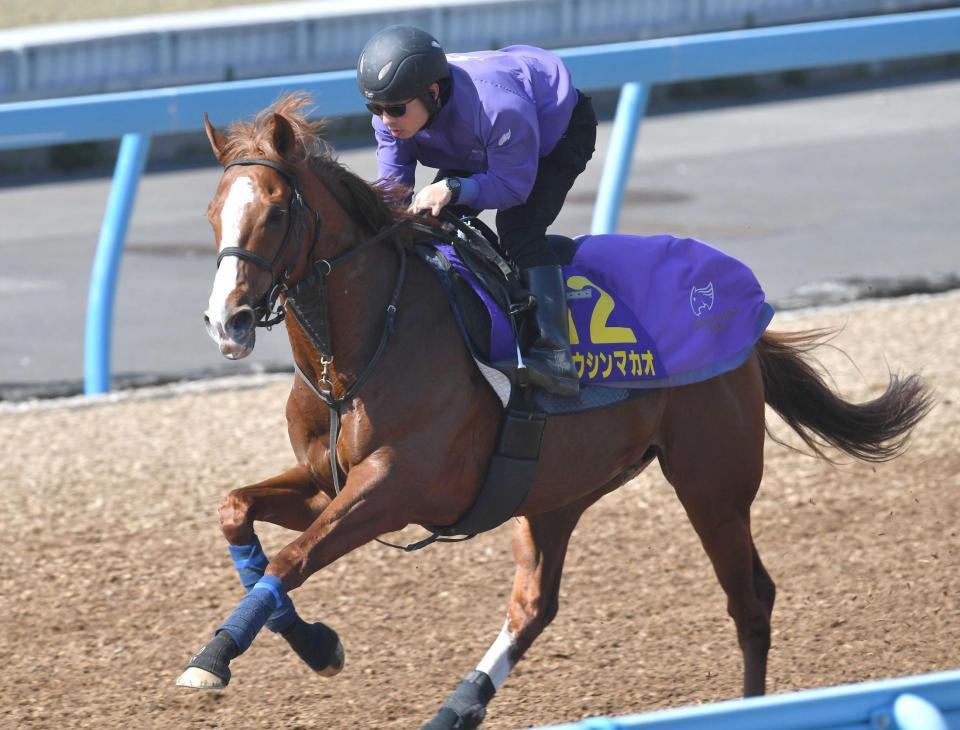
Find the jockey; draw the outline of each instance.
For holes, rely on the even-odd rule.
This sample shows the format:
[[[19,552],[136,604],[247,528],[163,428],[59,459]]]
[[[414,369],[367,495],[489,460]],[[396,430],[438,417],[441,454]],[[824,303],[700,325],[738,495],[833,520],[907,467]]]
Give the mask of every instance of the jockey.
[[[539,333],[525,360],[533,385],[561,395],[575,395],[579,389],[577,371],[571,359],[564,280],[559,261],[546,242],[546,230],[555,220],[570,189],[594,152],[597,120],[590,99],[572,85],[570,74],[556,54],[532,46],[516,45],[499,50],[446,55],[437,40],[417,27],[397,25],[378,32],[367,42],[358,61],[357,80],[374,119],[379,176],[414,189],[416,163],[440,170],[434,182],[415,193],[410,212],[429,211],[436,216],[447,205],[496,210],[496,226],[502,246],[520,270],[523,281],[537,300],[535,318]]]

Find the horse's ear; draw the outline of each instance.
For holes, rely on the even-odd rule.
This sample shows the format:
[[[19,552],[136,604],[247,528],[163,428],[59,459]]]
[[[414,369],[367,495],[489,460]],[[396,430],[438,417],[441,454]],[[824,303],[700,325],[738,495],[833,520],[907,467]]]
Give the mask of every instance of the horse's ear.
[[[296,140],[295,132],[287,118],[280,114],[274,113],[273,118],[273,147],[280,157],[286,158],[292,150]]]
[[[227,139],[224,134],[215,128],[210,121],[207,113],[204,113],[204,125],[205,131],[213,152],[218,161],[223,162],[223,152],[227,143]]]

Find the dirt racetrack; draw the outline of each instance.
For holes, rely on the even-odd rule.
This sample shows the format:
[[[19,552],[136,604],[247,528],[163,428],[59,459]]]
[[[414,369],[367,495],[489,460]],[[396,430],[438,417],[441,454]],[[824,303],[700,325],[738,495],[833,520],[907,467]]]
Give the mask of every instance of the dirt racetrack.
[[[288,382],[251,388],[130,400],[87,407],[0,412],[3,559],[0,563],[0,725],[4,728],[419,728],[500,631],[512,574],[508,525],[463,545],[434,547],[409,556],[372,544],[339,561],[292,594],[302,616],[326,621],[340,633],[346,648],[346,669],[332,680],[311,675],[278,639],[265,631],[247,653],[233,662],[233,683],[221,694],[177,689],[173,683],[188,658],[234,606],[242,593],[217,527],[216,505],[226,490],[278,472],[292,462],[282,413]],[[918,429],[907,453],[889,465],[827,464],[767,442],[766,476],[753,512],[757,548],[778,585],[768,689],[777,692],[958,667],[960,572],[960,292],[776,317],[774,329],[846,325],[836,342],[860,369],[832,348],[819,353],[844,395],[861,401],[881,391],[889,368],[923,372],[939,403]],[[656,466],[588,511],[574,535],[564,578],[560,614],[491,703],[485,729],[521,728],[603,714],[621,714],[736,697],[741,681],[740,656],[722,592],[674,495]],[[279,528],[259,528],[269,553],[290,538]]]

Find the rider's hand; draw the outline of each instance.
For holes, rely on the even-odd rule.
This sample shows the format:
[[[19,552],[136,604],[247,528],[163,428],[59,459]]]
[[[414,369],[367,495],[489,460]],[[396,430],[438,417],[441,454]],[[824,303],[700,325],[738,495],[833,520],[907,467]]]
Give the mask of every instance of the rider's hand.
[[[452,200],[452,194],[444,181],[439,181],[423,188],[417,193],[408,209],[409,213],[417,214],[422,211],[428,211],[435,217],[439,216],[440,212]]]

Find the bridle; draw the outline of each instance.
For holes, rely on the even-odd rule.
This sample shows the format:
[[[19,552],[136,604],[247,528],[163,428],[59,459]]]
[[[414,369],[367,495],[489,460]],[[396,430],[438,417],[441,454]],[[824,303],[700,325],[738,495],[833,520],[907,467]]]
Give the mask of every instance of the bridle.
[[[367,240],[333,259],[317,259],[312,264],[310,273],[294,285],[289,282],[300,260],[304,235],[307,227],[306,211],[313,213],[315,221],[313,239],[309,251],[313,252],[321,226],[321,216],[304,201],[295,173],[280,164],[266,159],[245,158],[232,161],[224,166],[224,170],[234,166],[263,166],[273,169],[287,181],[291,188],[289,203],[289,222],[280,247],[271,261],[242,247],[226,247],[220,250],[217,264],[227,255],[250,261],[271,274],[271,287],[255,309],[257,326],[269,328],[284,319],[286,310],[290,310],[320,356],[322,368],[317,384],[313,383],[294,360],[296,375],[330,408],[330,463],[335,494],[339,495],[341,488],[337,448],[342,408],[353,399],[379,363],[394,328],[399,299],[406,273],[406,248],[398,242],[394,242],[399,258],[399,272],[386,313],[384,327],[374,355],[356,379],[339,398],[334,397],[328,369],[334,362],[327,292],[327,277],[338,267],[371,245],[384,241],[401,228],[406,227],[440,238],[448,238],[448,234],[408,218],[404,218],[383,229]],[[407,551],[419,549],[435,541],[450,542],[460,540],[442,537],[434,531],[430,537],[405,547],[389,543],[377,538],[381,544]],[[275,268],[291,240],[296,240],[296,251],[293,258],[284,267],[281,278],[277,279]],[[286,298],[283,306],[277,306],[281,293]]]
[[[271,160],[255,158],[241,158],[225,165],[224,170],[234,166],[263,166],[274,170],[286,180],[291,188],[289,203],[289,221],[282,243],[271,261],[242,247],[224,247],[218,255],[218,265],[226,255],[249,261],[271,274],[271,287],[255,310],[257,314],[256,326],[269,327],[284,319],[287,308],[292,311],[320,356],[323,369],[318,381],[326,390],[317,389],[295,363],[296,371],[327,405],[336,410],[353,397],[378,363],[393,328],[399,297],[406,271],[406,250],[398,243],[396,247],[400,260],[399,274],[387,311],[387,318],[381,340],[373,357],[357,379],[340,398],[333,398],[333,384],[329,377],[329,367],[333,362],[333,354],[326,281],[332,271],[371,245],[383,241],[401,227],[407,226],[433,233],[433,229],[408,219],[402,219],[346,252],[332,259],[313,260],[310,273],[294,285],[290,280],[299,263],[306,229],[306,211],[313,213],[315,222],[310,251],[314,249],[321,226],[320,216],[303,199],[296,176],[289,168]],[[279,281],[274,269],[292,241],[296,241],[296,252],[284,267]],[[285,306],[277,306],[281,294],[285,296]]]
[[[256,317],[255,326],[269,328],[283,320],[285,313],[283,308],[278,306],[278,300],[281,294],[287,291],[289,281],[293,273],[291,269],[299,262],[302,249],[303,239],[307,225],[305,211],[313,212],[314,220],[314,234],[312,244],[315,244],[321,227],[320,215],[304,201],[295,175],[288,169],[278,163],[266,159],[245,158],[228,162],[223,171],[235,166],[264,166],[272,169],[282,176],[290,186],[291,192],[288,201],[288,223],[282,242],[273,259],[269,261],[258,254],[242,247],[232,246],[221,249],[217,259],[218,268],[224,257],[231,256],[248,261],[271,274],[271,284],[263,298],[254,308]],[[278,281],[275,269],[278,260],[283,260],[283,256],[291,240],[296,240],[296,251],[289,264],[284,267],[281,277]]]

